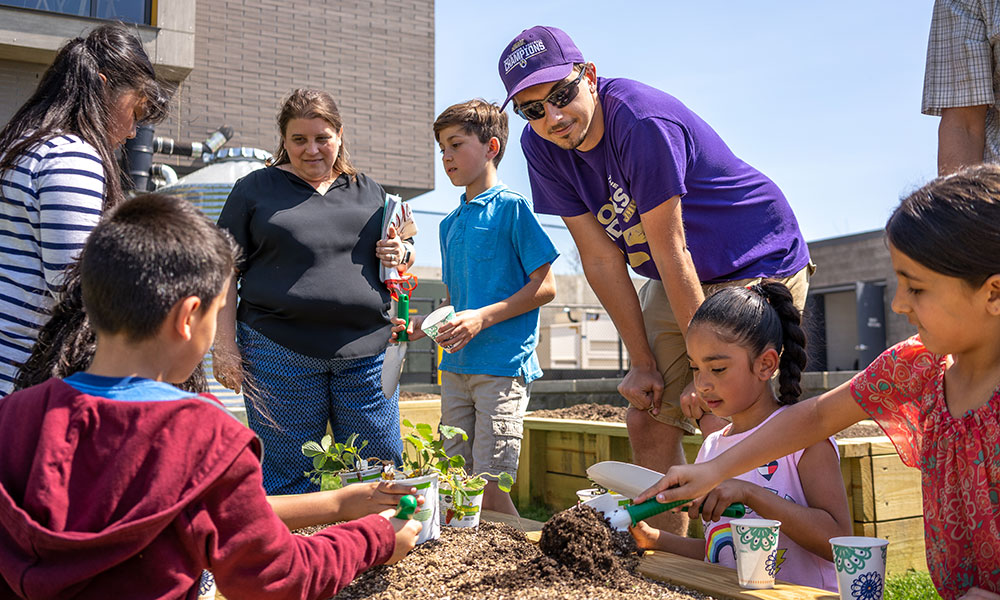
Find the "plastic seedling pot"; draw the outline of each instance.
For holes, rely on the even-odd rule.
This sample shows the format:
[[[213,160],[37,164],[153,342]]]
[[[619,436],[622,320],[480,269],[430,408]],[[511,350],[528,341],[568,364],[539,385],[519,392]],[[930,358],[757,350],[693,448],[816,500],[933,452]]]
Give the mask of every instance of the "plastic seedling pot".
[[[421,544],[427,541],[440,538],[439,493],[439,473],[433,473],[419,477],[405,478],[401,472],[396,472],[395,482],[417,488],[417,494],[424,497],[424,502],[411,517],[421,523],[422,528],[417,538],[416,544]]]
[[[441,525],[460,528],[477,527],[480,521],[485,488],[464,491],[460,494],[455,494],[451,488],[442,487],[439,494],[440,500],[440,513]]]
[[[339,474],[341,480],[342,486],[346,486],[354,484],[378,481],[381,477],[383,468],[380,464],[358,471],[343,472]]]

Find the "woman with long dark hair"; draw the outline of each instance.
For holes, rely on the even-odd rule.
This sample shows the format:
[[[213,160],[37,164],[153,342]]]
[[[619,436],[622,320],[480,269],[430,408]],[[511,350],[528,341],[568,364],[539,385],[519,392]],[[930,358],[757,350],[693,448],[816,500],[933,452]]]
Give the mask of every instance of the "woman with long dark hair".
[[[104,211],[124,199],[120,171],[114,158],[115,148],[134,135],[137,121],[154,122],[163,118],[168,100],[137,35],[122,23],[113,23],[97,27],[85,37],[72,38],[58,52],[53,63],[43,75],[37,89],[0,132],[0,352],[0,397],[11,391],[16,370],[28,356],[61,288],[64,269],[77,258],[88,235]]]

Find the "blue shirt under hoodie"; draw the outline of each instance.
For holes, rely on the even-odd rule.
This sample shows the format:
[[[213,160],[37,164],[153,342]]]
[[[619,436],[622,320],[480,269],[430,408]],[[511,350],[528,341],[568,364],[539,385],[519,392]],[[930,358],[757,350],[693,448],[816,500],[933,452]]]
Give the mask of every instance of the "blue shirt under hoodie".
[[[456,312],[483,307],[509,298],[528,283],[532,272],[556,259],[559,253],[539,223],[527,199],[502,184],[497,184],[469,201],[462,195],[460,205],[441,221],[440,238],[443,269],[442,277]],[[542,375],[535,351],[537,343],[539,310],[535,309],[484,329],[463,348],[454,353],[445,353],[440,368],[448,372],[512,377],[523,376],[527,384]]]

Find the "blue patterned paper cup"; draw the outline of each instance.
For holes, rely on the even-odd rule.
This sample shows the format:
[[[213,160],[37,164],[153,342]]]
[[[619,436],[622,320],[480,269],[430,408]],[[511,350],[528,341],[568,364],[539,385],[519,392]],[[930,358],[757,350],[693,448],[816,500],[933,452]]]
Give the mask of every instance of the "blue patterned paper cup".
[[[888,540],[878,538],[855,536],[844,536],[830,539],[834,561],[837,573],[839,593],[842,600],[882,600],[884,591],[884,578]]]
[[[776,572],[776,561],[780,522],[772,519],[742,518],[730,521],[736,557],[738,582],[740,586],[747,589],[770,589],[774,587],[774,576]]]

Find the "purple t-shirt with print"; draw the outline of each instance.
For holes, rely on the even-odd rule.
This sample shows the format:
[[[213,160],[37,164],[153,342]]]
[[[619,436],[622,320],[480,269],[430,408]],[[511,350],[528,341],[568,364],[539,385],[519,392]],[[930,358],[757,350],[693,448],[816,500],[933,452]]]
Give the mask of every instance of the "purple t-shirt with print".
[[[535,212],[570,217],[591,212],[623,252],[631,266],[638,274],[660,280],[639,217],[677,194],[682,196],[682,211],[687,243],[701,282],[710,283],[765,276],[787,277],[809,264],[808,250],[788,201],[773,181],[734,155],[715,131],[675,97],[631,79],[599,79],[599,97],[604,112],[605,130],[601,142],[589,152],[564,150],[536,135],[528,124],[520,138],[528,166]]]

